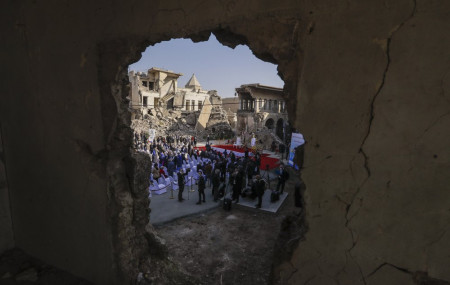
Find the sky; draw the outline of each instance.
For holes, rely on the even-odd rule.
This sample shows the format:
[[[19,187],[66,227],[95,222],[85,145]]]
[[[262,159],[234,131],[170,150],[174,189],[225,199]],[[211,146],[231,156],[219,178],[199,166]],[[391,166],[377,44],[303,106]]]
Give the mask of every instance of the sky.
[[[194,73],[204,90],[217,90],[220,97],[233,97],[235,93],[235,88],[243,84],[257,83],[282,88],[284,83],[277,74],[276,65],[262,61],[256,58],[247,46],[240,45],[233,49],[224,46],[218,42],[214,35],[211,35],[207,42],[194,43],[189,39],[174,39],[156,44],[147,48],[142,54],[142,58],[137,62],[129,66],[129,70],[140,71],[146,72],[150,68],[155,67],[170,70],[174,72],[184,74],[178,80],[178,86],[183,87]]]

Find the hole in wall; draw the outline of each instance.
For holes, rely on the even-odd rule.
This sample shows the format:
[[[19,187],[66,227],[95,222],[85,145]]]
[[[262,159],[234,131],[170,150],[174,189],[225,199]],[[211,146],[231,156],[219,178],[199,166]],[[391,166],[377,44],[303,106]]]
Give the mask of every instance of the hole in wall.
[[[255,277],[264,284],[269,278],[273,246],[283,219],[281,215],[259,212],[254,208],[256,200],[253,200],[251,207],[245,211],[233,205],[234,211],[228,212],[224,211],[221,206],[214,207],[208,212],[195,213],[195,215],[163,223],[157,227],[158,233],[166,239],[170,255],[181,267],[198,262],[205,266],[199,266],[191,273],[196,276],[207,275],[212,283],[227,278],[227,282],[241,282],[244,275],[254,281]],[[163,164],[165,174],[169,174],[167,168],[170,160],[166,154],[164,158],[155,157],[148,143],[150,136],[153,146],[156,142],[167,144],[178,144],[182,142],[189,148],[201,147],[210,134],[210,139],[220,141],[220,143],[237,144],[237,138],[240,137],[240,143],[249,147],[253,130],[248,128],[249,124],[248,115],[245,121],[237,122],[227,136],[219,132],[220,128],[209,126],[199,130],[204,131],[203,135],[189,133],[187,127],[187,116],[191,116],[191,127],[196,129],[204,106],[213,105],[211,98],[209,103],[203,98],[200,103],[187,98],[188,91],[197,95],[221,95],[219,91],[211,92],[199,84],[201,80],[198,71],[193,70],[188,82],[180,89],[178,79],[181,73],[175,68],[165,66],[158,67],[151,63],[146,72],[133,72],[131,66],[129,75],[130,81],[129,108],[132,129],[136,129],[136,121],[146,120],[151,126],[145,125],[137,132],[133,134],[134,146],[138,151],[151,157],[152,163]],[[177,180],[180,167],[176,166],[172,180],[152,179],[152,185],[156,191],[164,189],[163,183],[172,185],[157,195],[152,192],[150,223],[156,211],[173,210],[173,207],[161,207],[156,198],[165,197],[166,201],[178,206],[187,205],[186,201],[198,200],[197,185],[191,182],[184,190],[184,194],[190,196],[182,202],[177,202],[179,188],[173,187]],[[232,101],[231,105],[238,105],[236,113],[250,113],[257,109],[269,112],[281,112],[272,106],[282,106],[282,98],[263,99],[259,96],[260,100]],[[277,185],[275,172],[271,174],[263,168],[259,174],[268,182],[267,189],[275,189]],[[264,127],[264,118],[254,118],[254,127],[259,127],[276,136],[274,128],[275,122],[272,117],[272,128]],[[161,121],[165,122],[164,127],[176,125],[174,129],[169,129],[168,133],[158,135],[155,124],[161,125]],[[255,250],[250,259],[245,253],[252,252],[248,245],[254,245],[257,239],[262,247],[268,246],[266,250]],[[208,200],[205,204],[213,204],[211,189],[207,188],[205,193]],[[269,143],[267,137],[254,140],[259,144]],[[245,172],[248,167],[243,167],[243,189],[247,184]],[[141,92],[133,96],[133,83]],[[147,143],[147,148],[136,144],[140,141]],[[243,80],[234,87],[241,87],[247,83]],[[178,150],[172,148],[172,156],[176,156]],[[191,164],[188,168],[183,162],[184,170],[195,167]],[[286,115],[283,121],[287,121],[287,115],[286,110],[281,109]],[[203,245],[198,245],[198,240],[206,241]],[[262,266],[251,268],[256,262]],[[234,94],[239,92],[230,92],[232,100]],[[229,192],[231,192],[230,185],[226,183]],[[237,129],[244,124],[245,129]],[[149,130],[145,134],[142,128]],[[221,106],[228,106],[221,101]],[[271,231],[271,236],[264,235]],[[189,162],[193,159],[191,152]],[[264,161],[260,165],[268,165]],[[153,171],[147,169],[148,174]],[[192,186],[194,191],[190,192]],[[183,243],[178,242],[182,239]]]

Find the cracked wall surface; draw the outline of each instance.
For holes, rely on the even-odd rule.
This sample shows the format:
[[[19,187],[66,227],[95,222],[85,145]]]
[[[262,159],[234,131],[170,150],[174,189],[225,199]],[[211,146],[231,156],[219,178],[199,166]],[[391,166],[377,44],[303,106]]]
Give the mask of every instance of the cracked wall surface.
[[[450,281],[448,251],[444,246],[449,243],[447,232],[450,204],[448,197],[449,151],[447,147],[450,137],[446,131],[450,126],[450,107],[446,89],[450,55],[449,51],[450,37],[445,31],[450,27],[448,18],[449,4],[443,1],[387,1],[376,3],[352,3],[342,9],[323,7],[310,16],[314,22],[314,31],[302,44],[304,53],[297,105],[297,121],[307,140],[305,166],[302,175],[306,185],[306,219],[309,229],[290,261],[290,265],[279,267],[279,283],[293,284],[429,284],[417,277],[420,271],[444,284]]]
[[[123,284],[132,282],[139,271],[150,271],[156,259],[159,267],[150,274],[163,283],[165,275],[177,276],[169,282],[187,282],[167,260],[164,246],[147,221],[147,200],[141,181],[145,174],[136,171],[137,159],[130,156],[131,133],[129,112],[126,108],[127,66],[140,58],[140,53],[151,43],[182,37],[202,42],[213,32],[221,43],[230,47],[246,43],[258,58],[278,64],[278,70],[285,83],[289,116],[294,126],[302,132],[307,140],[302,177],[306,185],[305,197],[307,232],[295,248],[288,250],[293,253],[274,258],[273,282],[280,284],[416,284],[426,280],[450,281],[448,266],[450,253],[446,246],[449,242],[448,225],[450,221],[449,176],[450,82],[449,77],[450,63],[449,4],[445,1],[404,0],[372,1],[285,0],[279,1],[109,1],[103,0],[92,2],[76,2],[10,1],[1,3],[2,41],[0,56],[2,75],[0,117],[10,196],[15,244],[38,258],[99,284]]]

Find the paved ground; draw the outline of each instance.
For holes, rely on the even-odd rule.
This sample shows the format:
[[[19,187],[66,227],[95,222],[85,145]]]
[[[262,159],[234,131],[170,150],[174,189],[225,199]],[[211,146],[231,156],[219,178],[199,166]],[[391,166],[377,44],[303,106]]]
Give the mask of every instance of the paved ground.
[[[212,191],[207,182],[207,187],[205,192],[206,196],[206,202],[199,205],[195,204],[199,201],[198,195],[197,186],[193,184],[192,188],[186,185],[183,194],[184,202],[178,202],[178,191],[173,191],[173,199],[171,199],[172,193],[169,191],[160,195],[152,195],[150,207],[151,208],[150,221],[152,224],[157,226],[180,218],[208,211],[217,207],[221,207],[222,203],[213,201]],[[260,210],[269,212],[276,213],[287,196],[287,192],[280,196],[280,200],[275,203],[270,203],[270,190],[266,190],[265,195],[264,193],[262,206]],[[253,200],[248,198],[242,198],[241,196],[239,206],[255,208],[258,199]],[[271,181],[271,189],[276,188],[276,175],[273,171],[269,172],[262,171],[261,175],[265,178],[270,177]],[[228,193],[230,192],[230,188],[228,188]]]
[[[211,193],[211,188],[207,187],[205,193],[207,202],[200,205],[195,204],[199,201],[198,195],[197,186],[193,184],[192,188],[193,192],[190,192],[190,187],[186,185],[183,194],[183,198],[186,199],[182,202],[178,202],[178,191],[173,191],[173,199],[170,199],[171,195],[170,191],[160,195],[152,195],[150,207],[152,210],[150,216],[150,222],[154,225],[160,225],[178,218],[188,216],[202,212],[204,212],[222,205],[218,202],[214,202]]]
[[[271,190],[266,190],[263,197],[262,202],[262,206],[259,210],[273,213],[277,213],[279,209],[289,194],[286,192],[280,195],[280,199],[278,201],[274,202],[270,202]],[[237,205],[244,207],[255,208],[256,210],[256,205],[258,201],[257,197],[256,199],[251,199],[247,197],[243,198],[241,197],[239,202]]]

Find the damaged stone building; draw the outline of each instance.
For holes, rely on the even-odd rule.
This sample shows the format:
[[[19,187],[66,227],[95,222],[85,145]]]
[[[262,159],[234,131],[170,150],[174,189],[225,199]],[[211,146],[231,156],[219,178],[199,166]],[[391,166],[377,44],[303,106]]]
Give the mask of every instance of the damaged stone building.
[[[218,96],[216,90],[203,90],[194,73],[183,89],[178,87],[178,78],[184,74],[176,73],[171,71],[153,67],[147,73],[130,71],[129,73],[130,87],[130,105],[134,119],[138,113],[142,116],[146,114],[150,114],[151,110],[157,107],[187,111],[200,111],[206,98],[208,98],[212,95]]]
[[[283,89],[264,85],[256,83],[258,84],[245,84],[235,89],[238,96],[239,103],[237,113],[237,132],[256,132],[265,127],[278,136],[281,140],[285,140],[286,128],[288,117]]]
[[[448,284],[450,280],[450,191],[449,187],[450,159],[450,1],[408,0],[364,1],[304,0],[257,1],[149,0],[130,5],[129,1],[2,1],[0,5],[2,43],[0,51],[0,252],[17,247],[37,258],[97,284],[135,284],[142,271],[152,278],[152,284],[187,284],[166,255],[168,250],[149,221],[148,186],[138,181],[148,181],[148,173],[142,173],[130,151],[133,135],[130,125],[128,66],[138,60],[147,46],[175,38],[190,38],[195,42],[206,41],[211,33],[225,46],[247,45],[258,58],[276,64],[284,85],[289,122],[305,136],[305,158],[301,178],[306,186],[304,216],[307,227],[303,236],[288,232],[279,235],[290,237],[273,258],[271,284],[381,284]],[[286,232],[298,218],[294,216],[282,222]]]
[[[222,108],[222,100],[215,90],[204,90],[194,73],[186,84],[184,88],[178,87],[178,78],[184,74],[153,67],[146,72],[148,73],[129,71],[130,88],[129,105],[132,119],[144,119],[162,112],[159,117],[164,117],[164,111],[171,110],[173,117],[183,119],[190,125],[194,126],[196,131],[204,131],[209,129],[212,133],[218,130],[230,132],[231,128],[227,118],[226,112]]]
[[[239,98],[236,97],[225,97],[227,98],[222,98],[222,107],[225,111],[226,112],[228,117],[228,121],[233,129],[236,133],[237,119],[237,112],[239,108]]]

